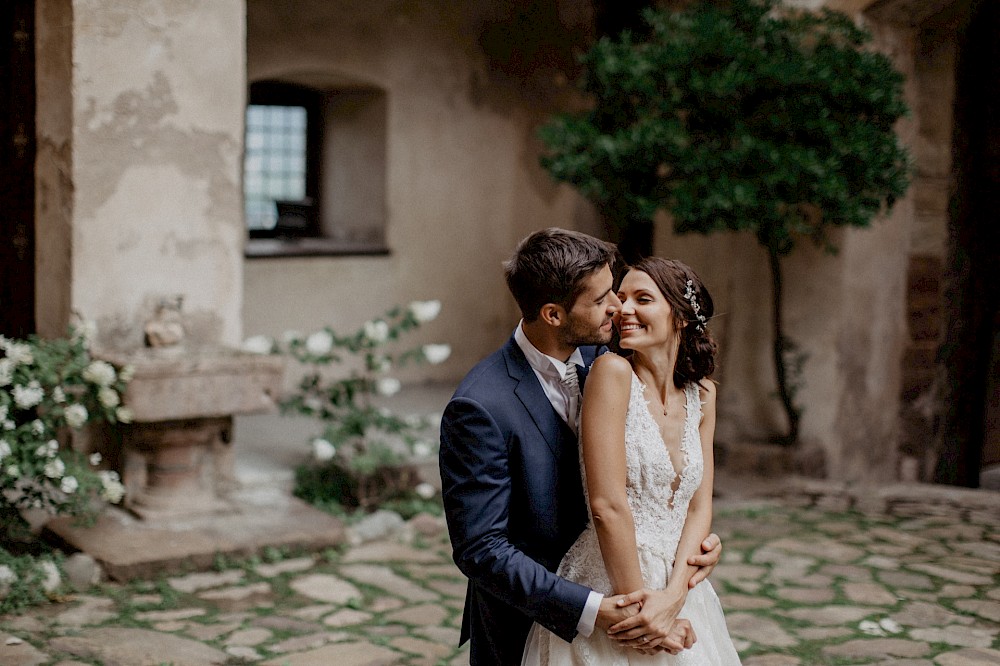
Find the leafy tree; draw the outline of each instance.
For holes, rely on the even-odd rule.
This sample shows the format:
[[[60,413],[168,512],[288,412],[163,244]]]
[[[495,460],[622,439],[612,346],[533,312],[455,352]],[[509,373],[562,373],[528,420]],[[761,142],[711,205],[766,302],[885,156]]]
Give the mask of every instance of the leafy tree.
[[[903,77],[885,56],[868,48],[872,36],[844,14],[827,10],[814,13],[784,9],[774,0],[733,0],[727,3],[698,2],[681,11],[647,10],[648,32],[640,39],[628,33],[599,40],[583,58],[582,89],[592,101],[587,111],[557,115],[539,131],[547,150],[541,162],[554,178],[572,184],[595,204],[628,261],[652,252],[653,217],[662,209],[670,212],[677,232],[752,231],[768,254],[772,276],[774,337],[773,350],[779,395],[788,418],[789,432],[778,440],[790,444],[797,440],[801,409],[794,403],[796,384],[789,375],[788,360],[794,355],[792,343],[782,332],[782,260],[802,237],[834,252],[829,229],[841,226],[867,227],[880,211],[903,195],[909,184],[910,159],[892,128],[908,111],[903,98]]]

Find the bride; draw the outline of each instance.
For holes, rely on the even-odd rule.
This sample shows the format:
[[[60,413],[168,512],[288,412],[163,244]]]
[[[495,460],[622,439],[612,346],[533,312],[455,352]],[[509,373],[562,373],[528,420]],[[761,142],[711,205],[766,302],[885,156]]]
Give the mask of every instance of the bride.
[[[586,382],[580,427],[582,470],[591,518],[587,527],[562,560],[557,574],[607,595],[629,593],[619,605],[640,604],[640,614],[603,631],[598,630],[567,643],[536,623],[530,631],[522,662],[525,666],[575,664],[635,664],[727,666],[741,663],[730,638],[718,598],[707,579],[689,590],[688,583],[695,570],[686,560],[697,553],[711,526],[716,388],[708,378],[714,370],[716,346],[706,326],[714,311],[711,297],[694,271],[679,261],[649,258],[638,261],[624,277],[618,295],[623,304],[615,319],[622,349],[631,355],[604,354],[596,360]],[[653,635],[642,630],[650,616],[665,618],[670,631]]]

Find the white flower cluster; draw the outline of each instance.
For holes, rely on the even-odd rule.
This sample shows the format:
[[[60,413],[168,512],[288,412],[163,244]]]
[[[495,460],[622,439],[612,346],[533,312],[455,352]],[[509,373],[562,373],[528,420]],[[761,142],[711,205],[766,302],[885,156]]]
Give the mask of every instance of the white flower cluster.
[[[371,342],[376,344],[380,344],[388,340],[390,330],[388,323],[383,320],[373,320],[366,322],[363,326],[362,331],[365,338]]]
[[[427,344],[422,347],[422,352],[426,360],[432,364],[439,364],[445,361],[451,355],[451,347],[447,344]]]
[[[110,470],[100,470],[98,475],[102,485],[101,494],[102,498],[111,503],[119,503],[124,496],[125,490],[118,474],[114,471]]]
[[[83,370],[82,377],[87,381],[101,387],[108,387],[116,380],[117,376],[114,367],[108,362],[101,360],[94,360]]]
[[[331,460],[336,455],[336,449],[332,443],[325,439],[321,438],[315,438],[312,442],[313,456],[318,461],[323,462]]]
[[[408,308],[410,312],[417,321],[421,323],[425,323],[434,320],[438,315],[441,309],[441,302],[438,300],[428,300],[426,301],[414,301],[409,304]]]
[[[18,408],[23,409],[29,409],[36,406],[41,403],[44,398],[44,391],[40,386],[39,382],[35,380],[31,380],[27,385],[14,385],[12,393],[13,399]]]
[[[326,330],[320,330],[309,335],[305,342],[306,349],[312,356],[324,356],[330,353],[332,350],[334,339],[330,332]]]

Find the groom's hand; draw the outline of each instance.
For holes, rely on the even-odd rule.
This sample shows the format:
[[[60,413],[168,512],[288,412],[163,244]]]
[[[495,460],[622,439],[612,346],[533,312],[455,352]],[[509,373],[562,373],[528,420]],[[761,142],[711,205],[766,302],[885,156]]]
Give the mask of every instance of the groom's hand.
[[[614,596],[605,596],[601,601],[595,626],[596,628],[606,632],[612,626],[626,619],[634,616],[638,614],[641,608],[640,604],[635,603],[621,607],[618,606],[618,601],[623,599],[624,595],[618,595]]]
[[[699,583],[708,578],[720,560],[722,549],[721,538],[717,535],[712,533],[702,542],[701,547],[703,552],[701,554],[692,556],[687,561],[689,565],[699,567],[697,571],[693,574],[689,582],[689,588],[693,588]]]

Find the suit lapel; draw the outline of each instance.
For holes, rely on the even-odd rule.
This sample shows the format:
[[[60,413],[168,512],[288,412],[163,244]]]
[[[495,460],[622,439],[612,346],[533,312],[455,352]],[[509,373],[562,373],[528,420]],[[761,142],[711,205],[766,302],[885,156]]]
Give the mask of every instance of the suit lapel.
[[[561,431],[564,426],[561,419],[556,413],[544,392],[541,385],[513,337],[511,337],[504,349],[509,375],[518,382],[514,392],[521,402],[545,440],[553,455],[559,457]]]

